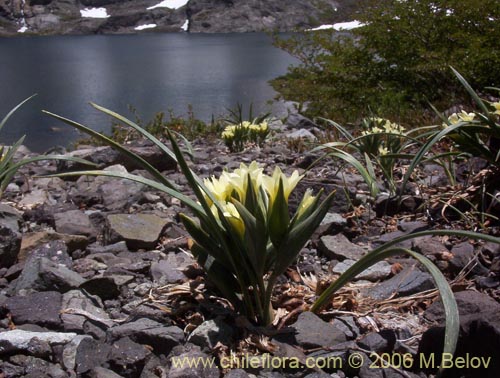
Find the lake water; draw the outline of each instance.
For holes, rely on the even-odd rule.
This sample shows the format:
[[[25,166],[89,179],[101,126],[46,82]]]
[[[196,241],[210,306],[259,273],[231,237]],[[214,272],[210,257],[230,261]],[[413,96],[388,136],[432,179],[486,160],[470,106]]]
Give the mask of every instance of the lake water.
[[[72,128],[41,113],[45,109],[72,119],[100,131],[110,132],[111,119],[87,105],[91,101],[130,117],[129,104],[135,107],[142,120],[150,120],[156,112],[172,109],[176,115],[186,115],[189,103],[193,106],[195,116],[206,121],[225,113],[227,108],[234,108],[238,102],[247,107],[252,102],[256,111],[265,111],[269,109],[267,102],[276,94],[267,81],[286,72],[286,68],[297,61],[286,53],[272,46],[271,37],[262,33],[242,34],[199,34],[175,33],[164,34],[33,37],[0,38],[0,119],[19,102],[35,93],[39,94],[15,114],[0,133],[0,144],[11,143],[26,133],[25,145],[34,151],[42,152],[56,145],[66,146],[80,136]]]

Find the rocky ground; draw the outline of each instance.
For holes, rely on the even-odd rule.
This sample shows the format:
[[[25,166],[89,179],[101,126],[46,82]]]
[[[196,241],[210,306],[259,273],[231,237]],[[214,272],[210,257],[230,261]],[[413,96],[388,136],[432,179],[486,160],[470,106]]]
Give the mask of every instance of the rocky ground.
[[[214,291],[189,253],[188,238],[177,217],[184,210],[178,201],[134,182],[105,178],[82,177],[71,180],[32,177],[81,168],[76,166],[44,162],[24,169],[9,186],[0,205],[0,377],[60,378],[64,377],[125,378],[182,377],[428,377],[436,371],[423,369],[418,356],[440,352],[443,334],[443,310],[429,274],[411,259],[397,258],[378,263],[337,294],[331,305],[318,315],[302,311],[324,287],[372,247],[404,234],[435,227],[436,217],[420,211],[421,197],[410,193],[401,211],[395,212],[384,195],[371,204],[361,177],[345,169],[339,172],[333,162],[326,160],[306,173],[296,192],[301,193],[308,187],[337,191],[335,203],[317,232],[278,286],[272,301],[277,312],[275,326],[265,329],[256,327],[239,317]],[[436,237],[427,237],[407,242],[407,246],[431,258],[452,281],[461,314],[461,331],[457,356],[492,357],[489,369],[448,370],[448,377],[498,377],[500,373],[500,306],[499,301],[500,245]],[[278,120],[273,125],[279,138],[269,141],[264,148],[229,155],[220,140],[196,140],[193,169],[203,177],[256,160],[270,170],[278,164],[288,173],[295,169],[304,170],[317,157],[300,149],[301,144],[283,137],[315,138],[315,124],[295,113],[284,125]],[[277,367],[233,364],[233,370],[210,365],[176,366],[175,362],[187,357],[226,363],[233,352],[240,357],[251,355],[295,359],[305,364],[308,358],[337,359],[336,365],[299,369],[288,363]],[[107,147],[90,147],[71,152],[109,170],[134,171],[138,168]],[[136,142],[132,148],[176,183],[185,187],[185,181],[175,164],[146,142]],[[392,360],[393,368],[380,361],[373,366],[374,352],[413,359],[413,366]],[[440,186],[439,174],[428,172],[429,186]]]
[[[223,33],[230,32],[283,31],[302,30],[320,25],[351,20],[356,10],[365,0],[316,0],[312,1],[292,0],[190,0],[184,5],[178,8],[161,7],[148,9],[162,2],[159,0],[0,0],[0,36],[9,36],[20,35],[20,31],[30,35],[65,34],[115,34],[149,32],[214,32]],[[88,18],[81,15],[83,9],[104,8],[108,17],[104,18]]]

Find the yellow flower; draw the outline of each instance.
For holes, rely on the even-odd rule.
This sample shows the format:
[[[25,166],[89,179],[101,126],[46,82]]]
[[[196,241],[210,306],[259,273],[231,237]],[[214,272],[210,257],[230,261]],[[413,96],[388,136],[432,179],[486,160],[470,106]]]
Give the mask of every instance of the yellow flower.
[[[262,175],[263,169],[258,166],[257,162],[253,161],[248,166],[243,163],[240,164],[240,168],[237,169],[232,172],[223,172],[223,177],[224,175],[231,186],[231,193],[234,189],[238,194],[240,201],[246,197],[246,193],[248,186],[248,178],[249,174],[252,181],[253,187],[257,190],[261,186],[262,180]]]
[[[500,102],[494,102],[491,104],[495,109],[494,115],[495,114],[500,115]]]
[[[298,217],[300,217],[312,204],[315,200],[316,198],[317,197],[312,195],[312,189],[308,188],[305,193],[303,198],[299,206],[297,211],[298,213]]]
[[[453,125],[458,123],[460,120],[459,115],[458,117],[457,113],[452,113],[448,118],[448,120],[449,124]]]
[[[458,114],[459,119],[464,122],[469,122],[473,121],[475,117],[475,113],[471,112],[472,113],[468,113],[463,110]]]
[[[287,201],[290,194],[296,186],[297,184],[304,176],[299,174],[297,170],[294,171],[291,176],[287,177],[284,175],[279,167],[276,167],[271,177],[266,175],[262,177],[262,184],[264,188],[268,194],[270,199],[270,205],[271,207],[278,193],[280,180],[281,179],[283,183],[284,196]]]
[[[382,146],[379,146],[378,150],[379,154],[379,155],[383,156],[388,154],[389,152],[387,148]]]
[[[213,176],[209,179],[204,179],[204,184],[207,188],[214,196],[218,201],[226,201],[232,192],[232,188],[230,182],[226,176],[223,175],[218,179]]]
[[[233,203],[222,201],[220,205],[222,209],[223,215],[229,222],[233,228],[237,232],[239,236],[243,239],[245,232],[245,225],[239,213]],[[217,219],[219,219],[219,213],[216,206],[214,204],[210,207],[212,212]]]

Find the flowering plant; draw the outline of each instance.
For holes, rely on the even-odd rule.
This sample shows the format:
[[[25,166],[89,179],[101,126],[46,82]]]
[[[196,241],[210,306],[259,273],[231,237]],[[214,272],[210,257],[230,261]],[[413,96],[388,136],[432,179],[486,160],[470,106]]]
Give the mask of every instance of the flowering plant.
[[[132,174],[97,170],[65,173],[56,176],[85,175],[107,176],[130,179],[164,192],[180,200],[196,218],[181,213],[181,219],[193,240],[191,250],[196,259],[225,298],[231,302],[235,309],[257,323],[267,325],[273,320],[271,296],[276,281],[294,261],[300,251],[318,226],[328,210],[333,199],[333,192],[320,202],[321,193],[315,196],[307,189],[295,213],[291,216],[288,202],[289,196],[302,177],[296,170],[288,177],[277,167],[271,175],[267,175],[255,161],[248,165],[243,164],[232,172],[223,172],[219,178],[213,177],[202,180],[189,167],[171,131],[167,129],[167,133],[172,149],[135,123],[109,110],[94,104],[93,106],[136,130],[150,140],[166,154],[176,160],[195,196],[196,201],[182,193],[179,188],[143,159],[115,141],[81,124],[51,113],[46,113],[79,129],[120,151],[145,169],[154,179]]]
[[[221,135],[226,145],[231,152],[238,152],[243,150],[246,144],[250,142],[260,146],[262,146],[269,132],[268,122],[264,120],[260,123],[245,121],[235,124],[231,124],[227,125]]]
[[[204,194],[203,200],[210,209],[209,217],[199,217],[199,222],[185,215],[181,215],[182,221],[194,240],[191,250],[211,279],[231,302],[235,308],[240,309],[248,318],[265,325],[273,320],[271,297],[276,280],[296,258],[298,254],[326,214],[332,199],[332,194],[322,202],[318,201],[321,195],[313,196],[311,191],[307,190],[294,215],[290,216],[288,201],[290,194],[302,177],[297,171],[286,177],[277,166],[272,175],[266,175],[255,161],[249,165],[241,164],[239,168],[231,172],[223,172],[219,178],[212,177],[205,180],[201,187]]]

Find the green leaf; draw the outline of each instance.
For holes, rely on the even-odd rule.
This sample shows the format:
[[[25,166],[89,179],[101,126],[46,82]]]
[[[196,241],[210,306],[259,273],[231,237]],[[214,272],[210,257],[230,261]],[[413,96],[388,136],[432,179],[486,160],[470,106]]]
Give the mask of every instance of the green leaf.
[[[329,209],[335,193],[331,192],[327,197],[310,216],[300,222],[290,229],[285,240],[281,243],[280,247],[277,251],[276,261],[274,269],[273,276],[278,276],[284,272],[293,262],[296,258],[298,254],[305,244],[310,238],[321,222]]]
[[[172,183],[162,175],[159,171],[138,155],[130,151],[125,147],[104,135],[97,132],[86,126],[56,114],[43,110],[42,112],[67,124],[87,134],[111,147],[121,153],[152,174],[154,178],[164,185],[173,189],[177,189],[177,186]]]
[[[287,200],[285,197],[282,177],[279,181],[278,191],[270,212],[268,225],[270,236],[271,241],[277,250],[279,249],[282,242],[287,233],[289,225],[290,219]]]
[[[410,250],[402,248],[393,248],[391,249],[380,249],[377,251],[371,251],[355,263],[324,291],[311,308],[311,312],[316,312],[326,305],[336,291],[344,286],[357,275],[378,262],[392,256],[405,253],[418,260],[430,273],[440,293],[444,306],[446,318],[446,325],[444,345],[444,352],[454,354],[459,333],[459,317],[458,308],[453,293],[444,276],[434,264],[426,257]]]
[[[10,117],[21,107],[27,102],[37,95],[35,94],[27,98],[21,102],[12,109],[7,114],[0,122],[0,130],[2,129]]]

